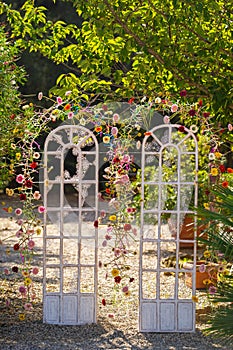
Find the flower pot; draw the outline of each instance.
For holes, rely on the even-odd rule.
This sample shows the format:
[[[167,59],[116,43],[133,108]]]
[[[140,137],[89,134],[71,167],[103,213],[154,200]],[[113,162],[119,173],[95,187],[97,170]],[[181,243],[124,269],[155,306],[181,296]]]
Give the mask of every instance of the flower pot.
[[[179,237],[180,240],[193,240],[194,238],[194,220],[193,216],[187,215],[184,218],[184,219],[180,228]],[[201,237],[206,238],[207,234],[202,232],[208,227],[205,225],[198,225],[197,228],[197,237]],[[179,242],[179,247],[182,248],[193,248],[194,244],[191,242]],[[169,227],[172,232],[172,237],[176,237],[177,234],[175,225],[171,225],[171,223],[168,223]],[[197,248],[201,248],[205,245],[199,242],[198,241]]]
[[[200,265],[205,264],[205,261],[198,261],[196,264],[196,289],[206,289],[207,285],[203,282],[206,280],[211,280],[211,282],[213,282],[207,286],[213,285],[215,285],[217,281],[217,276],[218,268],[217,270],[218,265],[216,264],[217,265],[206,266],[206,270],[204,272],[200,272],[199,267],[200,269]],[[192,288],[192,273],[190,272],[185,272],[185,283],[188,287]],[[183,268],[192,270],[190,269],[194,268],[192,263],[184,263]]]

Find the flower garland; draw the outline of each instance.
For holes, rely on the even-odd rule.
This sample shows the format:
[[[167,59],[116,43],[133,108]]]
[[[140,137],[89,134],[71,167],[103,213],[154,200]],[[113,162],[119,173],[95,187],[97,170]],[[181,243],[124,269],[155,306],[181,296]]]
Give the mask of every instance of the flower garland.
[[[33,120],[29,121],[23,139],[16,144],[19,162],[15,166],[16,182],[18,186],[16,189],[7,188],[5,193],[9,196],[16,196],[22,203],[22,207],[15,208],[16,221],[19,227],[16,233],[17,242],[13,248],[20,256],[20,263],[4,271],[5,275],[17,276],[22,282],[18,289],[23,301],[23,308],[19,313],[19,318],[24,320],[25,311],[31,311],[35,297],[33,285],[33,277],[38,274],[38,267],[34,266],[33,258],[36,250],[35,235],[43,233],[43,225],[41,215],[45,210],[44,206],[40,203],[41,195],[36,186],[35,180],[38,175],[40,163],[42,145],[38,144],[38,137],[44,132],[49,130],[49,125],[57,121],[62,122],[66,120],[85,126],[91,127],[96,136],[106,147],[106,159],[108,165],[104,170],[104,187],[99,194],[99,200],[108,202],[110,215],[102,211],[98,220],[93,223],[96,228],[101,224],[106,225],[106,234],[102,243],[102,247],[111,247],[112,257],[104,266],[110,269],[114,284],[114,288],[123,285],[120,289],[125,296],[130,296],[130,284],[135,278],[129,274],[125,260],[136,253],[129,248],[137,235],[135,221],[139,213],[141,197],[140,192],[140,181],[137,177],[137,169],[134,163],[134,157],[131,151],[133,147],[140,149],[143,137],[150,134],[149,125],[154,112],[158,112],[162,115],[165,125],[173,120],[179,119],[180,126],[178,132],[185,132],[184,125],[196,134],[199,142],[201,159],[200,164],[200,173],[205,185],[204,191],[206,196],[204,206],[208,207],[208,186],[217,183],[222,183],[223,188],[231,185],[228,175],[233,173],[233,169],[225,166],[226,159],[220,151],[222,143],[221,138],[223,134],[228,135],[232,132],[233,128],[230,123],[226,129],[215,127],[210,114],[203,106],[202,100],[192,104],[185,101],[173,101],[168,98],[162,99],[158,96],[153,102],[144,98],[137,106],[132,98],[128,102],[128,109],[127,116],[123,118],[106,104],[101,104],[93,107],[74,101],[69,101],[69,91],[65,102],[59,96],[54,105],[47,110],[37,113]],[[12,215],[13,208],[9,207],[3,209]],[[186,95],[184,91],[180,94],[183,99]],[[41,92],[38,96],[39,100],[43,97]],[[105,297],[101,304],[106,305]],[[17,173],[18,166],[22,170]]]

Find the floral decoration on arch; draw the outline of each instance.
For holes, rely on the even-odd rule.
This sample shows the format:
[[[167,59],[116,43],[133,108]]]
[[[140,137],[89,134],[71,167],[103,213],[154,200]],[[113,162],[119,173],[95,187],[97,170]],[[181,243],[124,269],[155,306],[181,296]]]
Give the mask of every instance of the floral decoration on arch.
[[[106,145],[106,155],[105,159],[108,165],[104,170],[104,186],[98,194],[99,200],[108,202],[110,214],[102,211],[99,218],[94,221],[93,226],[106,225],[106,233],[101,246],[111,249],[112,255],[111,260],[104,262],[100,262],[100,266],[104,265],[108,270],[108,274],[112,279],[112,286],[125,296],[130,296],[136,276],[132,276],[128,264],[129,259],[137,253],[131,249],[131,242],[137,238],[137,229],[135,224],[140,211],[141,196],[140,191],[140,172],[134,163],[133,146],[140,150],[143,137],[150,135],[150,128],[151,118],[160,115],[164,124],[178,122],[180,126],[177,133],[185,133],[185,127],[189,128],[196,136],[198,141],[200,157],[199,171],[203,186],[201,199],[204,206],[208,207],[209,186],[220,184],[224,187],[232,186],[232,177],[233,169],[227,166],[226,158],[222,151],[224,136],[232,133],[233,128],[231,124],[225,127],[215,127],[214,118],[201,101],[190,103],[186,100],[188,94],[183,89],[178,100],[174,100],[168,96],[163,98],[159,96],[153,100],[144,98],[136,104],[136,99],[132,98],[128,101],[128,109],[127,116],[122,118],[121,113],[117,113],[111,109],[111,103],[105,103],[93,105],[69,99],[70,92],[67,92],[67,100],[63,101],[59,96],[50,108],[36,112],[34,118],[29,120],[28,125],[23,138],[11,146],[17,151],[18,157],[14,170],[15,174],[16,188],[6,188],[6,195],[19,199],[21,205],[15,208],[2,206],[4,210],[13,217],[18,226],[15,236],[16,241],[12,249],[19,255],[18,264],[4,269],[3,276],[17,280],[17,296],[22,302],[19,311],[19,318],[23,320],[27,312],[32,310],[36,298],[33,281],[39,270],[34,264],[34,255],[36,251],[36,235],[41,235],[43,230],[43,214],[46,210],[43,205],[37,181],[43,152],[43,142],[39,142],[42,133],[48,132],[54,123],[67,121],[91,128],[99,141]],[[9,305],[15,301],[6,297],[6,303]],[[105,297],[101,304],[108,304]],[[40,93],[38,99],[42,99],[44,94]],[[7,246],[7,240],[0,243]]]

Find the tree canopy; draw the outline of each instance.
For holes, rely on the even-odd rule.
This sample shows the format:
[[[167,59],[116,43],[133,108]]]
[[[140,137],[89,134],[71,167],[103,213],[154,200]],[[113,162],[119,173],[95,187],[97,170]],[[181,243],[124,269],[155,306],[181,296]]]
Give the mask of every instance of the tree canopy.
[[[62,63],[70,67],[70,73],[61,75],[57,80],[60,95],[70,89],[77,96],[88,99],[90,94],[95,95],[109,96],[113,99],[136,97],[141,99],[145,94],[149,99],[159,94],[163,95],[167,92],[173,95],[182,90],[187,90],[189,97],[199,98],[210,104],[210,108],[215,112],[217,119],[226,124],[232,115],[233,108],[232,99],[233,93],[232,86],[233,36],[232,23],[233,19],[232,2],[225,0],[205,0],[198,2],[191,0],[184,1],[170,0],[135,0],[134,2],[127,0],[64,0],[72,4],[81,18],[80,23],[69,23],[59,20],[54,22],[46,18],[46,7],[38,5],[40,1],[26,0],[19,11],[13,9],[9,6],[2,4],[2,12],[6,11],[8,21],[11,27],[11,33],[21,48],[28,48],[32,51],[38,51],[58,64]],[[57,93],[57,87],[52,92]]]

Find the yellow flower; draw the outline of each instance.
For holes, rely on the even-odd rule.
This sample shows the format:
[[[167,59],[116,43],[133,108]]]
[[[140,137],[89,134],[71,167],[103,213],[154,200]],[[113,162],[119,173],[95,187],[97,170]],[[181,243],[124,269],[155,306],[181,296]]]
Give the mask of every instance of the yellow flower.
[[[211,175],[213,176],[217,176],[218,174],[218,169],[216,168],[211,168]]]
[[[29,275],[30,274],[26,271],[22,271],[23,278],[24,277],[28,277]]]
[[[40,235],[41,234],[43,230],[42,227],[37,227],[35,231],[37,235]]]
[[[127,297],[128,297],[132,294],[131,293],[129,290],[125,292],[124,291],[124,295]]]
[[[15,156],[15,157],[17,161],[20,160],[21,156],[21,153],[17,152]]]
[[[113,268],[111,272],[112,276],[114,277],[119,276],[119,272],[120,273],[118,269],[114,268]]]
[[[215,154],[216,158],[220,159],[222,155],[220,152],[215,152]]]
[[[12,149],[16,149],[16,145],[13,143],[11,143],[11,147]]]
[[[19,319],[20,321],[24,321],[25,319],[25,314],[21,313],[19,315]]]
[[[109,220],[112,221],[116,221],[116,215],[111,215],[110,217],[109,215]]]
[[[104,136],[103,139],[103,143],[108,144],[110,141],[110,137],[108,136]]]
[[[198,298],[195,294],[194,296],[193,294],[192,299],[194,302],[198,302]]]
[[[203,282],[204,285],[208,285],[212,283],[213,282],[209,279],[204,279]]]
[[[14,194],[14,190],[12,189],[7,188],[6,190],[6,194],[9,196],[13,196]]]
[[[207,250],[206,251],[205,250],[203,254],[204,258],[210,258],[211,257],[211,253]]]
[[[24,284],[25,286],[29,286],[32,282],[31,278],[27,277],[26,279],[25,277]]]
[[[210,203],[205,203],[203,204],[205,209],[208,210],[210,209],[209,204]]]
[[[9,207],[8,208],[8,213],[12,213],[13,209],[11,206]]]

